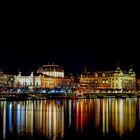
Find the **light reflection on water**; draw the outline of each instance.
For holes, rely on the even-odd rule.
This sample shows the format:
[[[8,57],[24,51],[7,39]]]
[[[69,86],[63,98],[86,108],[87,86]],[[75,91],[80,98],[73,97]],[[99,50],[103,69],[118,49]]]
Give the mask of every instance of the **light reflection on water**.
[[[41,136],[47,139],[57,139],[70,138],[76,136],[85,136],[86,134],[93,135],[91,134],[98,136],[99,134],[103,138],[108,135],[115,134],[121,138],[124,134],[129,134],[135,129],[136,125],[140,119],[140,98],[135,98],[117,99],[109,98],[107,99],[90,99],[68,100],[41,100],[31,101],[33,100],[25,101],[14,101],[12,102],[0,101],[0,139],[10,138],[11,135],[15,139],[19,139],[17,138],[28,136],[34,138],[37,136]]]

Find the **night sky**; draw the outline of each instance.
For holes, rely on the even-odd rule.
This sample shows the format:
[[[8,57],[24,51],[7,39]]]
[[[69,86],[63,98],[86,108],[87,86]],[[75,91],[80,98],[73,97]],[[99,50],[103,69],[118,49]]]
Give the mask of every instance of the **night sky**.
[[[31,20],[28,25],[27,23],[18,30],[12,30],[0,32],[0,67],[5,70],[11,72],[17,72],[18,69],[24,72],[28,72],[33,71],[40,67],[41,65],[51,63],[57,64],[61,66],[68,72],[81,72],[86,65],[88,70],[114,70],[117,66],[118,60],[123,71],[124,70],[129,70],[131,63],[135,71],[140,75],[139,53],[138,49],[139,43],[138,38],[135,34],[138,25],[134,23],[133,24],[129,22],[129,17],[128,8],[123,8],[126,10],[120,10],[119,14],[111,15],[106,15],[106,13],[103,13],[99,16],[95,16],[91,18],[88,17],[82,21],[72,20],[67,20],[63,23],[55,23],[54,20],[45,26],[46,23],[40,22],[35,23]]]

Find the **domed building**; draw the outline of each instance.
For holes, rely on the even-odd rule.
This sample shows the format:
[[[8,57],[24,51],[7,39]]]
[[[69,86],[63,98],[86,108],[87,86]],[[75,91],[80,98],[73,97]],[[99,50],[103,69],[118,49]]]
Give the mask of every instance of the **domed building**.
[[[37,71],[37,73],[43,74],[51,77],[57,77],[64,78],[64,72],[63,68],[57,65],[44,65],[40,67]]]

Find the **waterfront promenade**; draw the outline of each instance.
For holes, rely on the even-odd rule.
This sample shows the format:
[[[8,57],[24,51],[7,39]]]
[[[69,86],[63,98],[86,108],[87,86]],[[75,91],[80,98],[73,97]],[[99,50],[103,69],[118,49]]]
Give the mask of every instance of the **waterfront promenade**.
[[[11,93],[13,94],[9,93],[0,93],[0,100],[18,100],[16,101],[21,100],[39,100],[56,99],[86,99],[103,98],[131,98],[138,97],[138,98],[140,97],[140,93],[134,92],[136,93],[95,93],[97,94],[93,93],[89,93],[81,95],[78,95],[74,93],[64,94],[51,94],[35,93]]]

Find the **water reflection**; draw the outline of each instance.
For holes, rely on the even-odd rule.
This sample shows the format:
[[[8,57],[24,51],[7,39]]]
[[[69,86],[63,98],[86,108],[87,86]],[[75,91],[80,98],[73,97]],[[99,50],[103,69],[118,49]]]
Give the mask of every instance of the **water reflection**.
[[[103,137],[109,134],[114,133],[119,136],[123,136],[126,133],[130,133],[135,129],[137,121],[140,121],[140,99],[135,98],[117,99],[111,99],[92,99],[70,100],[48,100],[24,101],[12,102],[0,101],[0,139],[4,139],[11,136],[15,136],[15,138],[25,136],[27,135],[31,137],[36,137],[37,135],[42,136],[45,138],[56,139],[62,139],[66,137],[72,135],[77,135],[81,136],[87,133],[96,134],[102,135]]]

